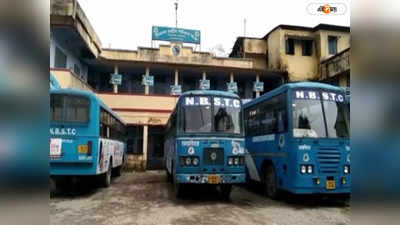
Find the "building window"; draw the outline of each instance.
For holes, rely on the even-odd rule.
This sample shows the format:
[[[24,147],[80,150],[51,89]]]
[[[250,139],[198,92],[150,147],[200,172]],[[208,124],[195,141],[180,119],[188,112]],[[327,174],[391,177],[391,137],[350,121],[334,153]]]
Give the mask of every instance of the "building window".
[[[329,53],[330,55],[334,55],[337,54],[337,37],[333,36],[328,36],[328,41]]]
[[[78,76],[82,75],[80,74],[81,72],[80,67],[76,64],[74,64],[74,73],[78,75]]]
[[[312,56],[313,46],[313,41],[311,40],[302,40],[302,55],[305,56]]]
[[[294,39],[289,38],[287,39],[286,40],[286,54],[290,55],[294,55],[295,52],[294,47]]]
[[[55,61],[54,66],[57,68],[66,68],[67,60],[67,56],[57,47],[56,46],[55,57]]]

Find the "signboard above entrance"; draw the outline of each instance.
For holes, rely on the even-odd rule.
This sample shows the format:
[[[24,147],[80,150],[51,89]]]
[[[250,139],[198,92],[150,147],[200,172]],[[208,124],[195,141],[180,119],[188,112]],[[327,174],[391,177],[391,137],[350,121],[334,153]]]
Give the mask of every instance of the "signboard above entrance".
[[[178,28],[165,27],[157,26],[153,26],[152,29],[152,40],[157,40],[174,42],[191,43],[196,44],[200,44],[200,31],[198,30],[194,30]]]

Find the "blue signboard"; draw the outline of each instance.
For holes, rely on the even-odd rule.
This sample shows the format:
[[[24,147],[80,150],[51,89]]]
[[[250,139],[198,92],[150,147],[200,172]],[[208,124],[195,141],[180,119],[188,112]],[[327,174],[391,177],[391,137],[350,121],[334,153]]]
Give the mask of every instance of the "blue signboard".
[[[228,91],[232,92],[237,93],[238,91],[237,83],[235,82],[229,82],[228,84],[227,82]]]
[[[200,89],[203,90],[209,90],[210,88],[210,80],[200,80]]]
[[[164,27],[157,26],[153,26],[152,29],[152,40],[157,40],[174,42],[191,43],[196,44],[200,44],[200,31],[198,30],[194,30],[178,28]]]
[[[181,85],[171,85],[171,95],[181,95],[182,91]]]
[[[121,85],[122,81],[122,75],[118,74],[111,74],[110,84],[119,85]]]
[[[253,91],[258,92],[263,92],[264,90],[264,83],[262,82],[254,82]]]
[[[142,75],[142,85],[153,86],[154,84],[154,76],[144,75]]]

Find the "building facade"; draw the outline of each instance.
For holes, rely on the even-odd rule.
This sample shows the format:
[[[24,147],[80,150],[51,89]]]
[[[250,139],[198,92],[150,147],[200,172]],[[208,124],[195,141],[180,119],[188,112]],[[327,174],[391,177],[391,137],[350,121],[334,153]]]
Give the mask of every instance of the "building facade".
[[[103,102],[115,111],[124,119],[128,126],[127,138],[128,168],[137,169],[159,169],[163,167],[163,150],[164,127],[178,99],[172,87],[180,85],[182,92],[199,88],[201,80],[210,80],[210,89],[219,90],[228,90],[228,83],[236,82],[238,95],[243,99],[252,99],[282,84],[285,80],[285,74],[279,70],[269,69],[263,64],[252,58],[234,58],[214,57],[212,53],[195,51],[192,47],[177,43],[160,45],[156,48],[140,47],[136,50],[109,49],[103,48],[101,43],[84,12],[76,0],[51,0],[51,24],[50,70],[54,76],[63,88],[77,88],[91,91],[97,94]],[[111,74],[122,74],[122,80],[120,85],[110,84]],[[151,75],[154,79],[154,85],[144,85],[142,81],[143,75]],[[254,90],[254,82],[263,82],[263,90]]]
[[[287,81],[290,82],[311,80],[312,81],[321,81],[344,87],[349,87],[350,83],[350,64],[349,60],[350,52],[350,27],[322,24],[312,27],[308,27],[285,25],[279,25],[266,34],[263,38],[257,38],[239,37],[236,41],[230,56],[236,58],[252,58],[258,63],[256,64],[272,70],[277,70],[288,74]]]
[[[211,90],[228,90],[228,83],[236,82],[237,86],[237,94],[243,99],[252,99],[287,82],[311,80],[326,82],[343,86],[349,86],[349,62],[350,28],[323,24],[313,28],[283,25],[278,26],[262,38],[239,37],[236,41],[230,57],[215,57],[209,52],[196,51],[191,47],[180,43],[160,44],[157,48],[140,47],[136,50],[111,49],[103,48],[99,38],[79,4],[76,0],[51,0],[50,70],[62,88],[78,88],[94,92],[111,108],[121,116],[128,125],[127,136],[127,169],[159,169],[163,167],[164,148],[163,150],[164,127],[179,97],[173,87],[180,86],[182,92],[199,88],[202,80],[209,80]],[[121,85],[110,84],[111,74],[121,74]],[[142,84],[143,75],[151,75],[154,79],[153,85]],[[263,90],[254,89],[255,82],[262,82]]]

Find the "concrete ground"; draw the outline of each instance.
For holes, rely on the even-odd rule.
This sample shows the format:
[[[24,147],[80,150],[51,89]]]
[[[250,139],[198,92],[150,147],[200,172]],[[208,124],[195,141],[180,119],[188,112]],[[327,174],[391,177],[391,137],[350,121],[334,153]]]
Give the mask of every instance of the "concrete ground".
[[[141,172],[125,173],[121,177],[114,179],[111,188],[98,188],[88,183],[80,183],[73,189],[63,187],[67,190],[59,191],[50,200],[50,224],[65,225],[108,224],[106,225],[151,224],[163,225],[172,224],[192,225],[203,224],[233,225],[238,224],[276,225],[309,224],[313,225],[350,224],[349,208],[341,201],[334,199],[323,200],[319,197],[313,197],[285,196],[284,200],[276,201],[265,198],[259,188],[240,186],[235,186],[232,191],[231,200],[225,201],[219,197],[218,193],[215,189],[192,187],[185,198],[179,199],[174,197],[171,184],[166,182],[166,176],[164,171]]]

